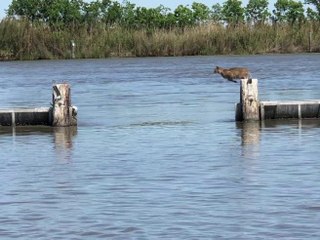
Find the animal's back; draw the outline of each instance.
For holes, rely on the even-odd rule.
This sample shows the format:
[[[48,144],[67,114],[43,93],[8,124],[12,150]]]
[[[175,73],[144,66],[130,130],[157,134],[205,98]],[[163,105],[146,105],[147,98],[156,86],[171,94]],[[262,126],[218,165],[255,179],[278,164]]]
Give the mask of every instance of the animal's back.
[[[241,78],[239,79],[245,78],[249,78],[250,74],[248,69],[246,68],[237,67],[233,68],[229,68],[229,70],[232,74],[234,78]]]
[[[236,82],[235,79],[246,79],[251,78],[251,75],[248,69],[247,68],[239,67],[229,68],[229,69],[216,66],[215,70],[214,68],[214,73],[218,73],[219,74],[224,78],[230,81],[235,82]]]

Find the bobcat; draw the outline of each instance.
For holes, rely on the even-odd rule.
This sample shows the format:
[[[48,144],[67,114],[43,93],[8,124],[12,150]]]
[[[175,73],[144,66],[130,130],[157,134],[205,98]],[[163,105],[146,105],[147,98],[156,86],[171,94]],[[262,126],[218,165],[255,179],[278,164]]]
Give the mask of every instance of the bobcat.
[[[251,78],[251,75],[248,69],[246,68],[238,68],[240,67],[225,69],[227,68],[218,67],[218,66],[214,69],[214,73],[222,74],[221,75],[222,77],[230,81],[235,82],[236,82],[235,79],[246,79]]]

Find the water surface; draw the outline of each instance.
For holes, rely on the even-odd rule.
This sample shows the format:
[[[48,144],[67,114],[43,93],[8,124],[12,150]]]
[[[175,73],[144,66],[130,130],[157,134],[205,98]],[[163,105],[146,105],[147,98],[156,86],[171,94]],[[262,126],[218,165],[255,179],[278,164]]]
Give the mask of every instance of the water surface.
[[[234,104],[239,101],[239,85],[212,74],[214,66],[246,66],[250,68],[253,76],[259,80],[259,93],[262,100],[289,100],[320,99],[320,55],[233,56],[162,58],[138,58],[95,60],[0,62],[0,108],[51,106],[51,85],[56,82],[69,82],[72,86],[72,102],[79,108],[77,128],[57,129],[41,127],[0,128],[0,168],[1,194],[0,239],[319,239],[320,201],[320,124],[318,120],[290,121],[274,121],[262,123],[241,124],[234,121]]]

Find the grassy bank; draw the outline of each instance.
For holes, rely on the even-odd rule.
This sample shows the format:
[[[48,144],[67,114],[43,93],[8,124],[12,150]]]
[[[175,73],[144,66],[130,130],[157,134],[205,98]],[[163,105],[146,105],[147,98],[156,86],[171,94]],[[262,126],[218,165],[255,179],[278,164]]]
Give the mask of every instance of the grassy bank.
[[[227,28],[221,25],[213,24],[208,24],[183,29],[161,30],[137,30],[114,27],[106,28],[103,24],[92,27],[81,26],[70,29],[53,29],[43,24],[31,24],[27,21],[22,21],[5,19],[0,22],[0,59],[5,60],[63,59],[72,58],[71,41],[74,40],[76,44],[75,53],[75,58],[97,58],[133,56],[182,56],[189,55],[246,54],[283,53],[291,53],[310,52],[309,39],[311,30],[311,51],[320,52],[320,29],[318,23],[306,22],[299,26],[281,25],[263,25],[257,26],[241,25],[234,28]]]

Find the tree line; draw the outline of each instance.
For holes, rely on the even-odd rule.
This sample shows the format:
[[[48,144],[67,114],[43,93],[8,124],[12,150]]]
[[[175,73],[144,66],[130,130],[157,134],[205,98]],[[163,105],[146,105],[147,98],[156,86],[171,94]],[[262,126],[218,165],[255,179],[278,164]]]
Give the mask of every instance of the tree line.
[[[308,20],[315,21],[320,21],[320,0],[305,0],[304,2],[292,0],[277,0],[272,11],[268,10],[269,0],[250,0],[246,6],[242,7],[242,1],[236,0],[227,0],[221,4],[217,3],[210,7],[198,2],[193,2],[191,6],[187,5],[180,5],[173,10],[161,5],[155,8],[151,8],[141,7],[127,1],[121,3],[111,0],[96,0],[88,3],[82,0],[13,0],[7,11],[8,18],[24,18],[34,22],[41,22],[49,25],[53,27],[61,27],[76,26],[82,24],[86,24],[91,27],[97,23],[102,23],[106,26],[119,26],[128,28],[141,29],[145,28],[152,29],[166,29],[190,27],[209,22],[231,25],[243,23],[257,24],[274,23],[285,23],[292,24],[301,23]]]

